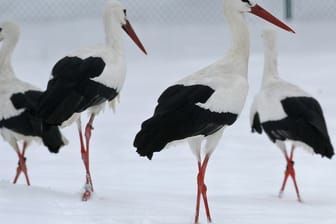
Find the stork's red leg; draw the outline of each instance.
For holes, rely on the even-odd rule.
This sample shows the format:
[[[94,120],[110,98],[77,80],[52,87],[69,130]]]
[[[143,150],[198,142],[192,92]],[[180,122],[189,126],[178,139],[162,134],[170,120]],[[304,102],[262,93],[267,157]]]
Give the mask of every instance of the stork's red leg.
[[[201,190],[199,182],[200,183],[201,166],[201,162],[198,162],[198,168],[199,172],[197,176],[197,192],[196,205],[195,220],[195,224],[198,223],[199,215],[200,206]]]
[[[15,185],[22,171],[24,173],[27,185],[30,186],[30,182],[27,170],[26,164],[25,151],[26,153],[27,144],[25,141],[23,144],[22,152],[20,152],[20,150],[17,144],[16,143],[15,150],[17,153],[19,160],[17,169],[16,173],[16,177],[15,175],[13,182]]]
[[[197,196],[196,206],[195,223],[198,223],[199,216],[200,198],[201,194],[203,199],[205,209],[206,211],[206,215],[209,223],[211,220],[210,210],[208,205],[207,194],[207,188],[204,182],[204,179],[207,166],[209,158],[209,155],[206,155],[201,166],[201,163],[198,163],[199,171],[197,178],[198,187]]]
[[[281,189],[280,188],[279,197],[281,198],[285,189],[286,184],[289,176],[289,173],[287,171],[288,169],[287,167],[285,173],[284,178]],[[286,166],[288,167],[288,165]]]
[[[80,141],[81,147],[81,152],[82,158],[86,171],[86,182],[84,188],[85,191],[84,192],[82,196],[82,200],[85,201],[89,200],[89,199],[91,196],[91,192],[93,192],[92,183],[90,175],[89,167],[88,152],[85,147],[84,145],[83,136],[81,130],[79,130]]]
[[[94,119],[94,115],[91,115],[90,119],[86,126],[85,131],[85,135],[86,145],[85,147],[84,142],[81,127],[79,127],[79,134],[81,147],[81,151],[82,157],[86,171],[86,178],[85,191],[83,194],[82,199],[83,201],[87,201],[91,196],[91,194],[93,191],[93,187],[92,180],[90,172],[89,159],[89,145],[91,136],[92,124]]]
[[[89,159],[89,148],[91,136],[91,133],[93,129],[93,123],[95,116],[93,113],[90,117],[89,121],[86,126],[85,132],[86,144],[87,162],[87,184],[89,184],[91,188],[92,192],[93,190],[93,186],[90,172]]]
[[[291,152],[290,156],[287,155],[287,153],[285,153],[285,157],[287,162],[287,166],[286,168],[284,180],[282,186],[280,190],[279,196],[281,197],[284,191],[288,177],[290,176],[292,178],[296,192],[297,196],[299,202],[302,202],[299,191],[298,185],[297,185],[295,172],[294,165],[293,157],[294,155],[294,151],[295,147],[293,146],[292,145]]]
[[[302,202],[301,197],[299,191],[298,185],[297,184],[295,171],[294,167],[294,163],[293,159],[295,147],[294,148],[294,144],[291,149],[291,151],[290,158],[288,158],[292,161],[291,166],[292,164],[290,171],[290,175],[293,181],[297,196],[298,201],[301,202]]]
[[[209,159],[210,158],[209,155],[206,155],[201,168],[202,168],[202,183],[203,181],[202,190],[202,195],[204,203],[204,205],[206,212],[207,218],[209,223],[211,223],[212,219],[211,218],[210,211],[208,203],[207,194],[207,188],[204,182],[204,179]]]

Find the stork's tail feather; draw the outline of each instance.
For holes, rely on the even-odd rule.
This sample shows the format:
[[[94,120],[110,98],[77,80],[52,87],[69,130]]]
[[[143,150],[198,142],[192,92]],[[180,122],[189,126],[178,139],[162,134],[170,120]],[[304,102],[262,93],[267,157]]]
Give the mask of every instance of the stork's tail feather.
[[[332,143],[329,143],[325,145],[324,148],[323,152],[319,154],[323,155],[322,156],[322,157],[324,156],[330,159],[332,158],[334,154],[334,150],[332,145],[330,144]]]
[[[166,145],[168,141],[165,139],[165,135],[162,133],[162,129],[158,128],[160,126],[155,118],[151,118],[143,123],[142,128],[138,133],[136,136],[133,144],[136,149],[137,147],[137,153],[141,156],[146,157],[151,160],[154,152],[158,152],[162,150]]]
[[[141,130],[136,136],[135,140],[134,141],[134,147],[138,148],[137,149],[137,151],[136,151],[139,155],[143,157],[147,157],[150,161],[152,159],[153,155],[153,150],[149,148],[148,144],[146,143],[151,139],[151,135],[144,133],[145,132]]]
[[[49,125],[44,125],[44,129],[41,137],[42,137],[43,144],[46,146],[51,153],[58,153],[61,147],[67,144],[68,143],[67,139],[63,136],[62,135],[58,127]]]

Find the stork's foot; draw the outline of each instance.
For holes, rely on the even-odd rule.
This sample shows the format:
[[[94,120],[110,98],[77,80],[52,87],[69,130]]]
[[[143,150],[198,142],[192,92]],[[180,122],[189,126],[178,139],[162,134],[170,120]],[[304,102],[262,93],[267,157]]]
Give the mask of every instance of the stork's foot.
[[[302,201],[300,194],[297,199],[299,203],[303,203],[303,199]]]
[[[285,192],[280,190],[279,194],[278,195],[279,198],[282,198],[284,193]]]
[[[82,196],[82,201],[88,201],[91,197],[91,192],[89,191],[85,191]]]
[[[85,188],[85,190],[82,196],[82,201],[88,201],[90,199],[93,192],[93,189],[91,184],[86,184],[84,188]]]

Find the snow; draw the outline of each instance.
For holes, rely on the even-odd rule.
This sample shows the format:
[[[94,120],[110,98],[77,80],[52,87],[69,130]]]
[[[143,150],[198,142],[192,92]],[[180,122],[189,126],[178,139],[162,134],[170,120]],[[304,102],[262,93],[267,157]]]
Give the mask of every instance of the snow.
[[[213,62],[223,55],[229,44],[229,34],[224,24],[211,24],[199,26],[155,26],[132,23],[150,55],[144,56],[129,39],[125,37],[128,59],[128,74],[116,115],[110,110],[95,119],[91,151],[91,168],[95,193],[89,202],[80,201],[84,178],[84,168],[80,157],[79,144],[75,125],[63,130],[70,142],[58,155],[50,154],[44,147],[34,144],[28,149],[27,160],[32,186],[27,187],[22,176],[16,186],[11,184],[17,164],[16,155],[7,143],[0,142],[0,223],[38,223],[151,224],[180,224],[193,222],[196,197],[196,162],[186,144],[179,145],[154,155],[153,161],[138,157],[132,145],[134,136],[139,129],[141,122],[152,114],[158,95],[169,85],[181,78]],[[250,88],[249,96],[242,114],[236,123],[225,131],[222,139],[209,164],[206,179],[209,201],[214,223],[249,223],[253,224],[284,223],[327,224],[336,222],[336,172],[336,162],[298,150],[295,155],[297,178],[304,203],[297,203],[293,184],[289,181],[283,199],[277,198],[285,168],[285,161],[279,150],[264,136],[250,134],[249,111],[253,96],[259,90],[263,65],[262,40],[260,36],[264,23],[250,18],[251,50],[249,73]],[[296,36],[279,30],[279,60],[280,76],[298,85],[319,99],[324,110],[332,142],[335,143],[336,122],[335,85],[336,34],[334,21],[324,23],[292,23]],[[42,88],[46,86],[52,65],[62,56],[79,47],[103,41],[101,20],[79,20],[72,22],[62,23],[22,24],[22,34],[20,42],[15,52],[13,64],[19,77]],[[201,223],[206,223],[204,211],[201,207]]]

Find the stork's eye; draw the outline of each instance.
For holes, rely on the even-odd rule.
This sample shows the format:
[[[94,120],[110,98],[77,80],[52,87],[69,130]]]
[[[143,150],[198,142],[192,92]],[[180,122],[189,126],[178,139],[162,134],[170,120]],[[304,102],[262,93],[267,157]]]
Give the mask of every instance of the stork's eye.
[[[125,8],[123,11],[125,16],[127,16],[127,12]]]
[[[249,0],[242,0],[242,2],[248,3],[251,7],[252,5]]]
[[[0,33],[2,30],[2,28],[0,28]]]

